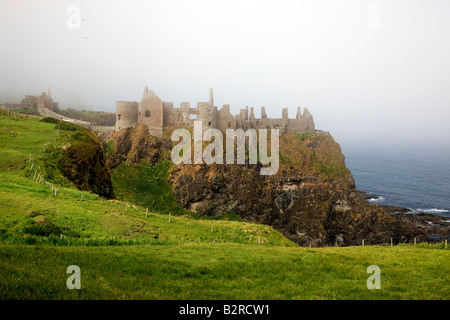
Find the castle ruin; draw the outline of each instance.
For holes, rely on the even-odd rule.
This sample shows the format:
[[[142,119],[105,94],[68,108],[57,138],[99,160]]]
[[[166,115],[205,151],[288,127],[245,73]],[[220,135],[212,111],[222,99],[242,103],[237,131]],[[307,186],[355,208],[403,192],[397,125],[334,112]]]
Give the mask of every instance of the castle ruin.
[[[213,94],[213,90],[209,89],[209,101],[205,102],[198,102],[196,108],[191,108],[189,102],[181,102],[180,108],[174,108],[173,103],[163,101],[151,90],[146,86],[144,89],[143,99],[139,102],[131,101],[116,101],[116,122],[115,131],[130,127],[133,127],[139,123],[146,125],[149,129],[149,133],[157,137],[162,137],[164,128],[169,127],[193,127],[194,121],[198,120],[202,122],[203,129],[214,128],[224,131],[227,129],[279,129],[281,133],[291,132],[302,133],[315,132],[315,126],[313,117],[305,106],[302,115],[300,106],[298,107],[295,119],[288,119],[288,108],[282,108],[282,118],[268,118],[264,107],[261,108],[261,118],[256,118],[254,114],[254,107],[250,108],[241,109],[239,114],[234,116],[230,113],[230,104],[225,104],[220,110],[214,105]]]
[[[51,92],[49,87],[47,93],[43,92],[40,96],[29,95],[25,95],[25,97],[21,102],[20,107],[23,109],[34,109],[38,110],[40,108],[45,108],[51,111],[55,111],[59,110],[58,103],[54,102],[51,96]]]

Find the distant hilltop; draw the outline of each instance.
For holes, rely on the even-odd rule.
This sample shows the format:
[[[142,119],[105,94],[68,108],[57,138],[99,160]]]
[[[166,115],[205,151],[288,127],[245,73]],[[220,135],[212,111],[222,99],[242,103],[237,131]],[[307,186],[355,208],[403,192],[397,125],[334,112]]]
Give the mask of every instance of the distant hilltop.
[[[214,128],[221,130],[232,129],[279,129],[281,133],[291,132],[302,133],[315,132],[315,126],[313,117],[306,107],[301,115],[301,108],[298,106],[296,119],[288,119],[288,108],[283,108],[281,118],[268,118],[265,111],[265,107],[261,107],[261,118],[255,118],[254,109],[250,108],[241,109],[239,114],[234,116],[230,113],[230,104],[225,104],[220,110],[214,105],[213,94],[213,89],[209,89],[209,101],[205,102],[198,102],[196,108],[191,108],[189,102],[181,102],[180,108],[174,108],[173,103],[163,101],[151,90],[146,86],[144,89],[143,97],[140,102],[132,101],[116,101],[116,124],[115,131],[130,127],[134,127],[139,123],[148,126],[150,134],[162,138],[164,127],[193,127],[193,123],[197,120],[202,121],[202,125],[203,129]]]

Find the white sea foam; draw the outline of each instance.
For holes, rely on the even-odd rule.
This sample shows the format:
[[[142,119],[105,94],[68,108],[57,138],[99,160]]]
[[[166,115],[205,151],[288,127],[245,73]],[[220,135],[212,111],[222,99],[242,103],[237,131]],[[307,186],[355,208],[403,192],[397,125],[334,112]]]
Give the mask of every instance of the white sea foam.
[[[384,197],[379,196],[377,197],[371,198],[367,200],[368,202],[373,203],[377,203],[382,202],[384,201]]]
[[[430,209],[422,209],[420,208],[413,211],[419,212],[435,214],[444,213],[449,213],[450,211],[445,209],[438,209],[434,208]]]

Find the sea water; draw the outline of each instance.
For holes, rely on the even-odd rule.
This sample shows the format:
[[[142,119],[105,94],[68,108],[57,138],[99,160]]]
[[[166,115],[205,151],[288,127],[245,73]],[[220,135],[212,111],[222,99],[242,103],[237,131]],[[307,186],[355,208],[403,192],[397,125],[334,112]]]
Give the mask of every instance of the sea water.
[[[400,206],[410,208],[413,213],[423,212],[450,217],[450,153],[446,150],[425,150],[381,147],[375,148],[357,148],[353,147],[343,150],[346,160],[346,164],[353,174],[357,188],[374,196],[368,201],[386,205]]]

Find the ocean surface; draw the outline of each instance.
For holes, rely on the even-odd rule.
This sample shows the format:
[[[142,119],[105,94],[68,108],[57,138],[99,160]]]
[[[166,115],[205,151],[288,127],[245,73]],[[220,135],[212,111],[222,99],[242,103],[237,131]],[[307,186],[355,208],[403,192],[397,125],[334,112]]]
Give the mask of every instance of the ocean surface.
[[[342,149],[346,159],[346,164],[352,173],[359,190],[368,192],[374,197],[368,201],[386,205],[406,207],[416,213],[421,212],[434,214],[450,218],[450,154],[443,151],[433,151],[375,148],[354,148]]]

